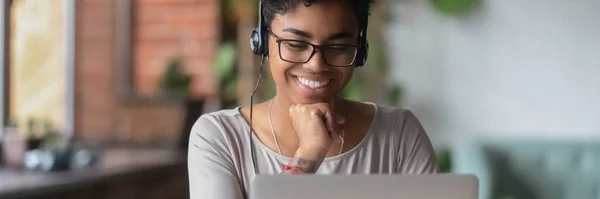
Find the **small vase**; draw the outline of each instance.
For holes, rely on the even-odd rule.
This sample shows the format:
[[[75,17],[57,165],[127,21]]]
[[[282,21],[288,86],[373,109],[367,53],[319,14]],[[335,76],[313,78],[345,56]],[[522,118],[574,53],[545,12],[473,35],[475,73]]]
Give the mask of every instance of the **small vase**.
[[[13,128],[5,128],[5,133],[3,141],[2,149],[3,155],[2,155],[4,163],[9,166],[16,166],[20,167],[24,166],[25,154],[28,147],[27,139],[20,135],[19,134],[17,129]]]
[[[36,149],[40,146],[41,140],[34,138],[28,138],[24,136],[19,133],[18,129],[14,128],[7,127],[5,129],[5,133],[2,146],[2,153],[3,163],[8,166],[21,167],[25,167],[25,159],[27,151],[31,150]]]

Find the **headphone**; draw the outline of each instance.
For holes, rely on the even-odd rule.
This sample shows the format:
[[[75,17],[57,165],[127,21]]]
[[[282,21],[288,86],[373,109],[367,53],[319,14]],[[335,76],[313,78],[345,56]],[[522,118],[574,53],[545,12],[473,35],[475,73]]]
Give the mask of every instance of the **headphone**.
[[[264,19],[262,16],[262,1],[259,0],[258,13],[258,22],[257,27],[253,29],[250,39],[250,47],[253,53],[257,55],[268,56],[268,40],[267,25],[264,24]],[[358,40],[358,49],[356,59],[355,61],[356,67],[364,66],[367,60],[369,44],[368,43],[367,38],[368,16],[367,18],[359,20],[360,28]]]

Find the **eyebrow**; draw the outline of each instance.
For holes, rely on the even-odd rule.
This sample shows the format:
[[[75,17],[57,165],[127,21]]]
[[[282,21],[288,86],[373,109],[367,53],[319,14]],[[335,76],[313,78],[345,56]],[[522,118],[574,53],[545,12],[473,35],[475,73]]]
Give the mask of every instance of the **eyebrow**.
[[[312,36],[313,35],[305,31],[300,30],[293,28],[287,28],[282,30],[284,32],[289,32],[296,35],[307,38],[311,38]],[[347,32],[338,32],[340,33],[336,33],[328,37],[328,40],[334,40],[347,38],[351,38],[353,35]]]

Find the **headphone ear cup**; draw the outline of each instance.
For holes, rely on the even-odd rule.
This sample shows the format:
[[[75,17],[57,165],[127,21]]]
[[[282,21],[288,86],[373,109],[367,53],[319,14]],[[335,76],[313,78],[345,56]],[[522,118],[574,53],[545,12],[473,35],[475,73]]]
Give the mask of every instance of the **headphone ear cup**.
[[[365,65],[367,61],[369,48],[369,44],[367,40],[365,38],[365,41],[363,49],[364,53],[363,51],[362,64],[363,65]]]
[[[368,55],[368,41],[365,39],[360,39],[361,42],[360,42],[356,60],[356,67],[360,67],[365,65]]]
[[[263,48],[261,35],[257,29],[258,28],[254,28],[251,34],[250,42],[250,46],[253,53],[258,55],[259,54],[263,53]]]

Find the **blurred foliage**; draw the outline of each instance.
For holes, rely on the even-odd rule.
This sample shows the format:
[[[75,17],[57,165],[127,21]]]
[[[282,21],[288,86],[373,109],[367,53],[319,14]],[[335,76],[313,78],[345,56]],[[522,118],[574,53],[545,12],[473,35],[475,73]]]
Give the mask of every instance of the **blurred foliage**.
[[[47,133],[43,138],[40,144],[40,149],[48,151],[61,151],[65,150],[69,148],[71,143],[70,142],[68,138],[68,137],[58,133]]]
[[[47,120],[45,120],[43,124],[43,130],[44,134],[50,134],[54,132],[55,131],[54,126],[52,122],[53,121]]]
[[[369,50],[367,62],[364,67],[357,68],[351,80],[342,93],[342,96],[347,99],[362,101],[373,101],[377,103],[384,103],[399,107],[402,97],[401,86],[394,82],[389,81],[390,62],[389,55],[387,35],[385,31],[392,18],[389,14],[389,6],[387,6],[388,1],[379,1],[372,7],[368,33]]]
[[[36,118],[29,118],[27,122],[27,127],[26,131],[27,135],[26,136],[30,137],[34,137],[35,135],[36,128],[35,128],[37,123],[35,119]]]
[[[170,59],[164,72],[159,83],[159,87],[161,90],[162,94],[166,95],[170,97],[174,96],[177,97],[182,97],[187,96],[189,86],[191,79],[188,75],[183,72],[183,68],[182,59],[177,57]]]
[[[387,92],[387,101],[390,105],[395,106],[400,106],[402,102],[401,96],[403,95],[402,88],[398,85],[390,85]]]
[[[481,3],[480,0],[430,0],[434,9],[440,13],[447,15],[461,15],[466,13],[472,9],[474,7],[480,3]]]
[[[361,101],[363,100],[363,95],[361,81],[362,83],[362,77],[363,76],[358,73],[354,73],[354,75],[342,92],[341,96],[346,99],[350,100]]]
[[[437,153],[438,162],[439,172],[443,173],[447,173],[451,172],[452,168],[451,167],[451,151],[449,150],[442,150]]]
[[[227,105],[223,106],[230,106],[229,103],[235,102],[237,98],[237,82],[238,78],[236,70],[237,45],[233,42],[229,41],[221,44],[217,53],[216,64],[215,76],[218,77],[219,85],[219,92],[221,101]]]
[[[10,116],[8,119],[7,127],[12,128],[17,128],[18,126],[18,124],[15,117],[14,116]]]
[[[242,17],[253,17],[251,13],[256,13],[257,10],[258,12],[258,4],[259,0],[223,0],[222,2],[221,0],[222,5],[221,9],[223,14],[224,14],[225,20],[233,21],[234,23],[238,19]]]

